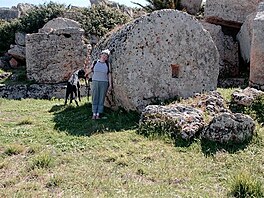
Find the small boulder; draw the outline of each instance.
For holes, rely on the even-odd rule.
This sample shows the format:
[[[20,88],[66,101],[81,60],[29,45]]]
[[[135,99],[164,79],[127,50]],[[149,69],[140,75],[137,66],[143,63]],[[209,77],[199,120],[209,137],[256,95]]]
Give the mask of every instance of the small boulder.
[[[212,121],[210,123],[203,131],[201,135],[202,138],[205,139],[216,142],[225,143],[241,143],[251,138],[252,138],[255,129],[255,125],[254,121],[250,116],[238,113],[234,114],[230,113],[223,113],[214,117]]]
[[[204,126],[204,122],[202,112],[194,108],[189,106],[185,106],[178,104],[175,104],[166,106],[156,105],[151,105],[147,106],[141,115],[141,118],[139,124],[139,130],[141,134],[148,134],[152,132],[155,133],[168,134],[174,137],[180,137],[185,140],[188,140],[195,136]]]

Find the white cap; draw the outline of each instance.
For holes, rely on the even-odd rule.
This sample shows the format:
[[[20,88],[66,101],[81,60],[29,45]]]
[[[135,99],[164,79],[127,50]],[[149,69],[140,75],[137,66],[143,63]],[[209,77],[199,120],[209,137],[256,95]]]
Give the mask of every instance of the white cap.
[[[102,51],[101,54],[107,54],[109,57],[110,53],[110,50],[108,49],[106,49]]]

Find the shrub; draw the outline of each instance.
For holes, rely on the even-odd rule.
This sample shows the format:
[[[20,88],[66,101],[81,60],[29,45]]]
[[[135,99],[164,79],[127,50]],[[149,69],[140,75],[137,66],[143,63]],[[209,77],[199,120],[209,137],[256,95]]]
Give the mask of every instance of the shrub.
[[[111,8],[107,6],[99,5],[95,6],[93,6],[89,8],[85,8],[81,10],[80,10],[82,14],[77,20],[82,26],[82,27],[85,31],[86,36],[90,38],[90,35],[95,35],[98,37],[102,37],[112,29],[117,26],[125,23],[129,21],[129,17],[127,16],[119,10],[115,8]]]
[[[27,15],[19,19],[20,23],[20,25],[18,28],[19,31],[27,33],[34,33],[38,31],[38,29],[42,28],[46,23],[54,18],[61,16],[66,9],[66,6],[63,4],[59,4],[52,2],[51,2],[47,4],[45,3],[42,5],[37,6],[29,12],[28,13]]]
[[[233,178],[230,195],[237,198],[251,198],[249,197],[259,198],[264,196],[262,189],[261,183],[258,181],[252,178],[249,174],[245,173],[241,173],[239,174]]]
[[[47,168],[51,166],[52,165],[53,159],[51,155],[47,153],[42,153],[44,154],[41,154],[37,156],[33,159],[31,167],[32,169],[37,168]]]
[[[4,154],[8,155],[9,156],[13,155],[17,155],[23,152],[24,149],[21,145],[15,144],[11,145],[10,145],[5,149]]]
[[[6,52],[9,48],[12,43],[14,43],[15,39],[15,34],[18,28],[19,24],[19,20],[14,20],[10,22],[6,22],[0,25],[0,54]]]

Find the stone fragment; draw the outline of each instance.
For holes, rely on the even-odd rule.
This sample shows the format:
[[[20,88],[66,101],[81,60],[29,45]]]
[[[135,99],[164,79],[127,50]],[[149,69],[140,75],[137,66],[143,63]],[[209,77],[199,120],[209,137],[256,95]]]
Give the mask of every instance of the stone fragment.
[[[26,60],[26,47],[18,45],[11,45],[9,51],[8,49],[8,54],[9,54],[13,57],[17,59],[17,60],[24,61]]]
[[[25,46],[25,43],[26,33],[21,32],[17,32],[16,34],[15,32],[15,42],[16,44],[21,46]]]
[[[200,10],[201,8],[202,0],[181,0],[180,3],[181,7],[187,10],[187,12],[193,15],[197,14]]]

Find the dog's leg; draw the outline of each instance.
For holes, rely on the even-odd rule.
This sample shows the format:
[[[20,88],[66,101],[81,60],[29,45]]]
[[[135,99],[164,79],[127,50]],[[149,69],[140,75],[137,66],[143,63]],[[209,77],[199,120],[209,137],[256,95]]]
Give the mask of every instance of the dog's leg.
[[[73,92],[74,94],[74,100],[77,106],[79,106],[77,100],[77,93],[76,86]]]
[[[80,85],[78,81],[77,86],[77,96],[80,102],[81,102],[80,91]]]
[[[64,105],[68,104],[67,103],[68,98],[70,93],[70,87],[69,83],[67,83],[66,92],[65,101]]]
[[[71,88],[70,97],[70,104],[72,104],[73,96],[73,90]],[[72,88],[73,88],[73,87],[72,86]]]

